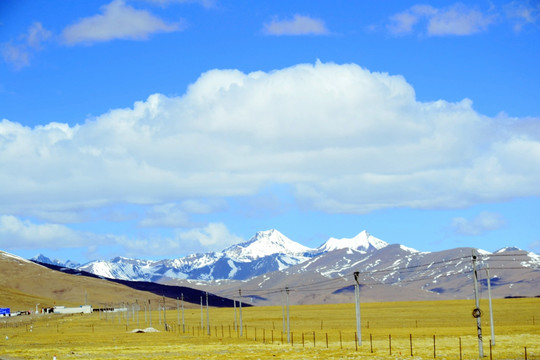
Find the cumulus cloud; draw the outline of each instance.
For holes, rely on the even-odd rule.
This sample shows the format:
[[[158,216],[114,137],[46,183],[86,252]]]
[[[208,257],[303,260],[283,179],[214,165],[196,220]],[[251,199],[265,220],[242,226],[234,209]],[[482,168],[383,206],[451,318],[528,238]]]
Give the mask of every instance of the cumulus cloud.
[[[415,5],[403,12],[391,16],[390,21],[387,27],[390,32],[394,34],[407,34],[413,32],[415,26],[419,23],[425,21],[426,25],[426,34],[430,36],[459,35],[469,35],[485,31],[495,20],[496,16],[492,14],[483,13],[482,11],[458,3],[449,7],[438,9],[429,5]]]
[[[473,219],[468,219],[461,217],[454,218],[452,221],[452,228],[457,234],[469,236],[475,236],[480,235],[489,231],[495,230],[500,228],[506,224],[506,222],[500,214],[488,212],[482,212]]]
[[[113,237],[106,235],[98,235],[86,232],[75,231],[65,226],[51,223],[36,224],[28,220],[23,220],[17,217],[3,214],[0,218],[0,247],[7,250],[14,249],[27,249],[39,247],[43,247],[55,249],[80,247],[92,244],[96,245],[110,243]]]
[[[401,76],[372,72],[353,64],[303,64],[271,72],[242,73],[236,70],[214,70],[204,73],[180,98],[155,94],[129,108],[114,110],[73,127],[57,123],[31,128],[3,119],[0,124],[0,213],[38,216],[44,212],[103,207],[115,204],[138,204],[155,206],[141,225],[147,226],[168,223],[172,226],[181,225],[186,219],[181,215],[190,213],[186,201],[254,197],[273,187],[290,189],[297,203],[306,209],[335,213],[364,213],[378,209],[404,207],[428,209],[461,207],[480,203],[501,201],[516,197],[540,195],[540,119],[528,118],[526,127],[520,127],[521,119],[487,117],[475,111],[470,100],[421,102],[416,100],[413,87]],[[178,218],[157,220],[168,211]]]
[[[146,256],[171,256],[171,254],[183,254],[202,251],[220,251],[226,247],[244,241],[239,237],[231,233],[223,223],[210,223],[204,226],[194,226],[189,230],[176,229],[171,237],[158,234],[144,236],[119,236],[107,234],[98,234],[90,232],[73,230],[66,226],[50,223],[37,223],[14,216],[8,215],[0,215],[0,246],[4,251],[39,248],[58,249],[88,247],[95,256],[99,256],[97,249],[102,246],[122,247],[124,256],[140,257],[142,253]],[[169,224],[158,224],[164,226]]]
[[[200,252],[220,251],[229,246],[244,241],[243,239],[231,233],[223,223],[209,223],[203,226],[195,227],[188,230],[184,229],[176,229],[172,236],[154,235],[146,237],[138,237],[134,238],[124,237],[119,237],[115,240],[115,244],[120,245],[124,250],[125,256],[139,257],[143,254],[154,257],[167,257],[176,256],[176,254],[188,254]]]
[[[150,34],[162,32],[171,32],[180,30],[180,24],[168,24],[159,18],[144,10],[138,10],[128,5],[122,0],[115,0],[110,3],[102,7],[102,13],[97,15],[81,19],[75,23],[65,28],[62,33],[63,42],[68,45],[73,45],[81,43],[87,43],[104,42],[116,39],[124,39],[139,40],[146,39]]]
[[[322,20],[303,15],[296,14],[291,20],[281,20],[275,19],[268,23],[264,24],[263,29],[263,33],[270,35],[323,35],[329,33],[324,22]]]
[[[20,35],[16,41],[12,41],[2,44],[2,55],[5,62],[11,65],[16,69],[20,69],[26,66],[30,65],[30,59],[32,54],[43,49],[43,44],[50,38],[52,34],[49,30],[45,29],[40,22],[34,22],[28,29],[27,33]]]

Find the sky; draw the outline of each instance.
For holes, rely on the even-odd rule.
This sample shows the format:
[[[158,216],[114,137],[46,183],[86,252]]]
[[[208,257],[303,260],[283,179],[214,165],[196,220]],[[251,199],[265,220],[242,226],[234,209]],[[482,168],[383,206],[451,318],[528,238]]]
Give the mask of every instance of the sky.
[[[330,238],[351,238],[364,230],[389,243],[399,243],[425,252],[468,246],[494,251],[509,245],[540,253],[540,3],[536,1],[445,1],[429,2],[357,0],[316,1],[175,0],[33,1],[0,0],[0,249],[29,259],[42,252],[48,257],[79,262],[123,256],[145,259],[177,258],[196,252],[218,251],[252,237],[257,231],[276,229],[294,241],[315,248]]]

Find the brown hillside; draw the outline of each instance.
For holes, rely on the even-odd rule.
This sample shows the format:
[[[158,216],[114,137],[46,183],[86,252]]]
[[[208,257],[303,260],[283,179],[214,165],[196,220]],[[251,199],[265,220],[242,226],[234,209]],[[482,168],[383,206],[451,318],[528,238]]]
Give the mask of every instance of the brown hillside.
[[[85,303],[85,298],[95,308],[106,305],[114,304],[142,302],[150,299],[152,304],[162,303],[162,297],[146,292],[134,290],[128,287],[105,280],[65,274],[60,272],[51,270],[42,266],[10,254],[0,251],[0,301],[0,307],[11,307],[14,311],[21,310],[33,310],[38,302],[40,307],[51,307],[55,305],[80,305]],[[175,300],[167,299],[167,306],[176,306]],[[186,304],[186,307],[195,307],[191,304]]]

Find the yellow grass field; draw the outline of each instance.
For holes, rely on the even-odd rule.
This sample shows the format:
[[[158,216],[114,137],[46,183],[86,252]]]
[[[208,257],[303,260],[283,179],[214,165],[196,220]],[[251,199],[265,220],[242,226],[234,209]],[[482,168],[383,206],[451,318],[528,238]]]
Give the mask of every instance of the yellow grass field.
[[[181,314],[173,305],[165,314],[171,331],[164,331],[163,312],[152,311],[152,327],[160,331],[152,333],[133,333],[132,329],[144,329],[150,327],[150,318],[144,311],[128,314],[116,313],[84,315],[47,315],[0,318],[0,359],[7,359],[89,359],[434,359],[475,359],[479,358],[476,321],[471,314],[474,304],[473,300],[447,301],[372,303],[361,303],[362,345],[357,349],[355,339],[356,324],[354,304],[290,306],[291,341],[287,344],[287,334],[282,334],[282,307],[254,307],[242,309],[242,336],[234,327],[234,309],[209,308],[209,327],[206,323],[206,307],[203,312],[204,325],[201,330],[201,312],[199,308],[185,309],[185,333],[182,328]],[[540,359],[540,298],[522,299],[497,299],[493,301],[495,344],[490,350],[490,337],[489,310],[487,302],[481,302],[485,359]]]

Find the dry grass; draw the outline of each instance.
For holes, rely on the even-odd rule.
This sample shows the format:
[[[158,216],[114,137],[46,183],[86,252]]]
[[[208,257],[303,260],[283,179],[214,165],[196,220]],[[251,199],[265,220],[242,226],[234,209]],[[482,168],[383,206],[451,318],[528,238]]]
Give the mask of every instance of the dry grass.
[[[459,343],[461,338],[463,359],[478,359],[478,345],[475,320],[471,316],[473,301],[459,301],[372,303],[362,304],[362,346],[357,350],[355,344],[355,313],[353,304],[290,306],[290,320],[293,343],[287,344],[285,333],[282,340],[282,307],[261,307],[243,308],[243,336],[234,331],[234,310],[211,308],[209,312],[211,334],[207,335],[206,322],[202,330],[200,309],[185,310],[185,333],[178,324],[178,312],[174,309],[168,310],[166,316],[173,331],[165,332],[158,311],[152,312],[152,326],[161,331],[157,333],[132,333],[131,329],[150,327],[149,319],[143,311],[126,319],[121,315],[74,315],[70,316],[48,315],[14,318],[5,323],[0,318],[0,359],[51,359],[56,355],[58,359],[272,359],[347,359],[351,358],[388,359],[401,358],[434,359],[433,338],[435,334],[437,359],[460,359]],[[494,300],[496,343],[492,350],[492,357],[498,359],[525,359],[524,351],[527,346],[528,359],[540,359],[540,299],[504,299]],[[487,304],[483,304],[484,353],[489,358],[490,327]],[[389,335],[392,343],[392,356],[389,349]],[[412,337],[413,357],[409,346]],[[202,315],[206,321],[206,309]],[[328,348],[325,342],[328,335]]]
[[[75,276],[52,270],[28,261],[9,256],[2,256],[2,252],[0,251],[0,292],[0,307],[11,307],[14,311],[35,309],[35,304],[39,304],[43,307],[51,307],[55,305],[76,306],[85,303],[85,298],[96,307],[106,304],[118,304],[128,299],[150,300],[155,303],[160,302],[163,297],[146,292],[135,290],[123,285],[101,279],[82,276]],[[167,302],[172,306],[175,302],[171,299]]]

